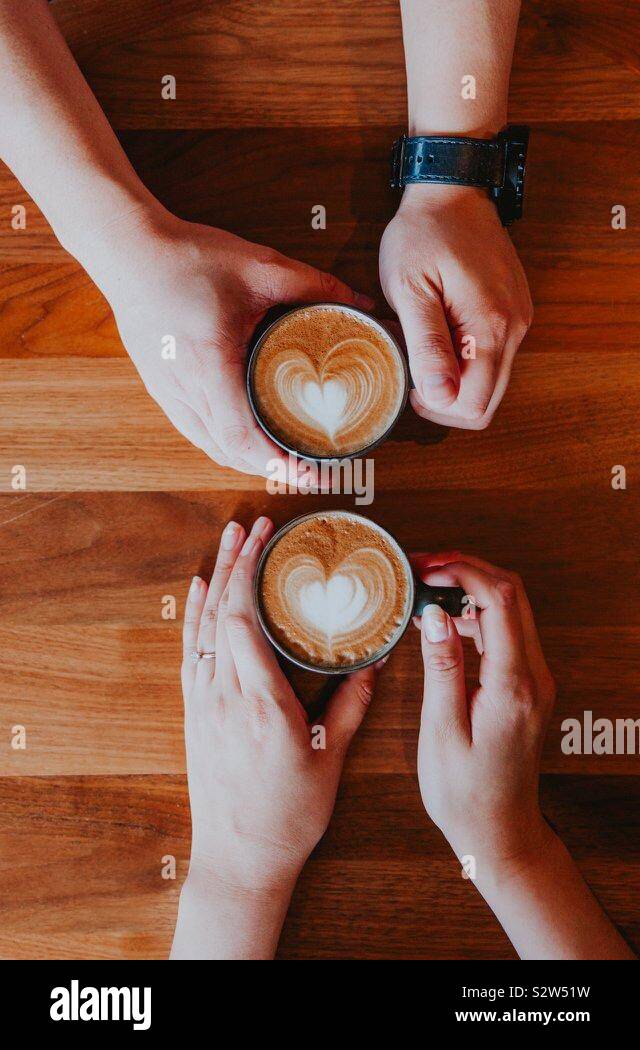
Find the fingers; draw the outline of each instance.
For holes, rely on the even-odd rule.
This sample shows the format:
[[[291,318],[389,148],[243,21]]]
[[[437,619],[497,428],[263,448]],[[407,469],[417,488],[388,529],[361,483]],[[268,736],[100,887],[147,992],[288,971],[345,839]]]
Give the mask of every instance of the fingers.
[[[241,690],[229,644],[226,627],[226,619],[228,612],[228,600],[229,590],[227,585],[220,602],[218,613],[215,648],[216,654],[215,664],[207,666],[203,661],[200,671],[202,675],[214,676],[216,681],[219,685],[218,700],[225,704],[225,698],[232,698],[240,695]]]
[[[494,575],[484,569],[465,560],[459,560],[433,570],[423,569],[423,577],[429,581],[436,572],[441,579],[443,571],[451,581],[463,587],[467,594],[473,596],[480,613],[480,625],[484,649],[480,667],[480,683],[491,690],[497,699],[514,695],[518,690],[527,691],[532,676],[525,640],[525,636],[516,586],[512,579]]]
[[[372,699],[377,675],[375,666],[373,665],[353,673],[343,680],[334,693],[328,703],[322,720],[326,730],[328,750],[330,752],[337,750],[339,754],[344,754],[361,724]]]
[[[224,467],[230,464],[215,441],[199,415],[187,404],[174,399],[168,403],[159,405],[175,428],[193,444],[202,450],[215,462]]]
[[[244,355],[240,351],[221,356],[217,366],[215,389],[204,391],[209,407],[210,428],[230,464],[251,473],[266,476],[274,472],[278,463],[288,482],[296,487],[299,477],[307,483],[314,482],[307,461],[295,462],[266,435],[257,422],[248,401],[246,387]]]
[[[228,609],[225,614],[225,628],[238,679],[243,695],[250,700],[280,699],[287,691],[281,687],[285,681],[273,651],[260,626],[256,613],[254,595],[254,582],[257,565],[266,541],[273,531],[273,524],[263,517],[256,522],[239,555],[229,581]]]
[[[517,352],[528,330],[529,325],[524,323],[515,326],[513,331],[508,336],[501,358],[495,381],[494,389],[484,417],[480,422],[482,427],[486,427],[493,417],[505,394],[509,384],[514,363]]]
[[[437,731],[439,735],[453,735],[467,743],[471,742],[471,733],[467,702],[462,642],[452,620],[445,611],[436,605],[430,605],[425,608],[422,619],[421,639],[424,668],[424,697],[422,715],[423,726]]]
[[[555,686],[544,656],[532,608],[523,583],[517,574],[498,567],[476,556],[456,552],[451,555],[447,553],[418,556],[415,565],[420,574],[427,572],[431,575],[436,565],[441,565],[444,572],[448,569],[448,562],[462,560],[483,570],[492,576],[510,582],[515,587],[524,638],[524,643],[527,660],[537,686],[542,696],[548,695],[552,700],[555,693]],[[449,574],[447,581],[452,578]]]
[[[193,647],[200,652],[215,652],[216,630],[219,604],[245,537],[245,529],[236,522],[232,521],[227,524],[222,534],[215,565],[202,611],[197,639],[197,644]]]
[[[471,423],[483,420],[493,397],[504,349],[504,333],[492,331],[483,323],[478,323],[474,330],[468,326],[455,332],[455,341],[460,353],[461,367],[461,382],[453,414]]]
[[[441,302],[434,293],[430,297],[406,294],[394,304],[404,332],[411,373],[419,400],[430,410],[442,412],[456,401],[460,382],[460,372],[449,329]]]
[[[301,262],[283,257],[281,265],[277,266],[272,276],[275,281],[275,286],[272,290],[273,303],[314,302],[338,302],[368,310],[373,309],[374,301],[371,297],[355,291],[332,274],[320,270]]]
[[[507,390],[516,353],[527,330],[527,325],[523,323],[515,324],[505,337],[506,322],[496,317],[490,324],[481,319],[476,323],[468,322],[456,331],[455,340],[460,359],[461,380],[457,399],[444,411],[439,408],[435,410],[426,403],[418,390],[410,392],[410,401],[417,414],[437,424],[475,430],[485,429],[491,421]],[[465,357],[466,352],[473,356]],[[474,341],[469,343],[470,336]]]
[[[207,587],[205,581],[194,575],[187,597],[183,625],[183,657],[181,673],[183,692],[186,699],[194,682],[196,673],[196,663],[192,655],[196,649],[201,617],[207,594]]]

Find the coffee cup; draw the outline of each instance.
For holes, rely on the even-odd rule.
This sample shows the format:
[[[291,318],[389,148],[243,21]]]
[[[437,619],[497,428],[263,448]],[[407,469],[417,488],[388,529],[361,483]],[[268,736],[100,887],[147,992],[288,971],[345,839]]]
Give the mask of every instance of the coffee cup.
[[[274,535],[263,552],[257,568],[254,591],[256,611],[265,634],[276,649],[298,667],[326,675],[344,674],[367,666],[386,656],[402,637],[413,616],[421,616],[426,605],[437,604],[453,616],[462,616],[470,603],[461,587],[431,586],[415,577],[407,556],[393,536],[376,523],[359,514],[338,510],[306,514],[292,520]]]
[[[248,398],[256,419],[263,430],[279,447],[291,454],[318,462],[365,456],[389,437],[405,407],[409,388],[409,375],[405,357],[395,339],[380,322],[355,307],[329,302],[300,306],[286,311],[259,333],[250,349],[247,374]]]

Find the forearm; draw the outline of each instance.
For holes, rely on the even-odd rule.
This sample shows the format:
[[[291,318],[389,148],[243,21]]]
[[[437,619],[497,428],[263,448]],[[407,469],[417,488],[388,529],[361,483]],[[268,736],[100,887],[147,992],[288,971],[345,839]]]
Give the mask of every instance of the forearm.
[[[524,959],[569,960],[608,959],[634,959],[634,954],[609,920],[583,880],[570,855],[558,837],[549,830],[537,855],[492,872],[489,865],[485,872],[480,868],[476,885],[493,911],[520,957]]]
[[[211,875],[200,871],[192,866],[181,893],[177,922],[171,954],[172,959],[245,960],[266,960],[274,957],[293,888],[293,884],[267,894],[252,894],[245,891],[237,892],[228,886],[220,883]]]
[[[87,266],[97,243],[116,235],[113,228],[147,208],[158,207],[154,199],[136,175],[98,103],[84,79],[59,30],[45,0],[0,0],[0,155],[44,213],[63,246]]]
[[[494,135],[506,122],[509,79],[520,6],[519,0],[400,0],[407,74],[410,134],[455,133],[481,137]],[[475,77],[475,98],[465,96],[463,77]]]

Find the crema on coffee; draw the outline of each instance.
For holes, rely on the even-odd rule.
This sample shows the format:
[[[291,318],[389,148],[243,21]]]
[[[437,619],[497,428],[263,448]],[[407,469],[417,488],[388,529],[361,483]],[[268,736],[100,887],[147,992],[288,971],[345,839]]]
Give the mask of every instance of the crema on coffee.
[[[395,639],[406,623],[408,605],[411,595],[406,561],[393,540],[384,531],[357,515],[344,512],[327,512],[307,516],[277,538],[265,558],[258,583],[258,593],[262,617],[270,635],[284,651],[308,664],[325,669],[347,667],[373,658]]]
[[[319,305],[300,308],[284,316],[266,334],[258,347],[252,364],[251,385],[258,414],[269,431],[288,448],[308,456],[339,457],[353,454],[378,441],[394,423],[403,406],[406,393],[406,370],[398,348],[382,327],[362,314],[336,305]]]

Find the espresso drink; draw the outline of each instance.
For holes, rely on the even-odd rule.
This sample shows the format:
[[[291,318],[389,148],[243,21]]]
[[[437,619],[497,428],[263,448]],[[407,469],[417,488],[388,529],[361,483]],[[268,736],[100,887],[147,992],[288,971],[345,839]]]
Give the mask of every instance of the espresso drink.
[[[284,316],[268,331],[257,349],[252,368],[252,390],[259,416],[272,435],[290,449],[308,456],[341,457],[364,450],[383,436],[395,421],[404,403],[406,388],[406,371],[398,348],[382,327],[362,314],[339,306],[317,305],[298,309]]]
[[[266,555],[258,585],[260,608],[267,630],[287,654],[320,668],[345,668],[371,659],[397,637],[405,624],[412,593],[406,561],[391,537],[360,516],[342,512],[318,513],[301,520],[278,538]]]

